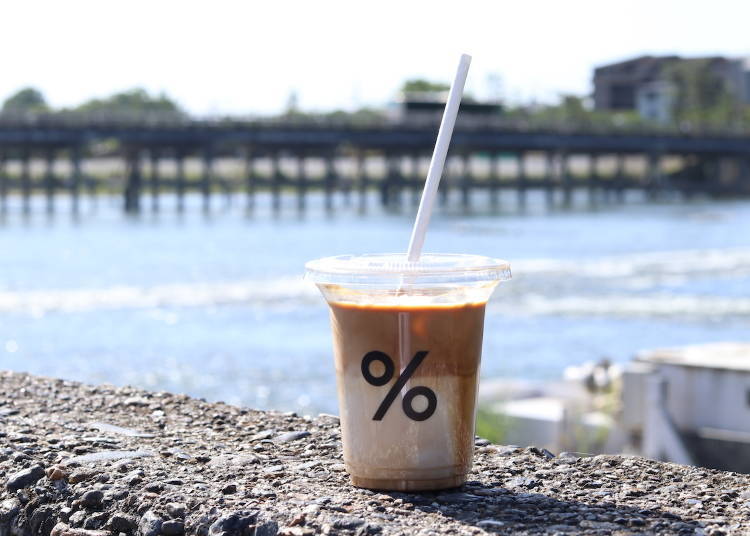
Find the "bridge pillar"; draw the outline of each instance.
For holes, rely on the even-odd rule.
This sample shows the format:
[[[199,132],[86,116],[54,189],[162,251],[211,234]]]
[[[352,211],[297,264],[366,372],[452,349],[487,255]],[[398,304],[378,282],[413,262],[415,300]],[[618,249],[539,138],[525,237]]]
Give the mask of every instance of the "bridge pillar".
[[[662,187],[661,160],[661,154],[653,152],[655,153],[649,153],[647,164],[647,194],[650,199],[656,199],[658,196]]]
[[[31,182],[30,163],[31,155],[28,149],[24,149],[21,153],[21,181],[22,203],[22,210],[25,216],[30,213],[30,201],[32,186]]]
[[[176,183],[177,205],[177,211],[180,213],[184,212],[185,204],[184,200],[186,187],[185,180],[186,180],[185,173],[185,165],[186,151],[182,148],[178,148],[175,155],[176,171]]]
[[[159,210],[160,177],[160,172],[159,168],[160,162],[160,155],[158,149],[152,148],[150,151],[150,177],[151,204],[152,212],[157,213]]]
[[[126,165],[127,171],[124,195],[124,208],[127,213],[136,213],[140,211],[141,180],[142,180],[140,151],[137,149],[129,149],[126,153]]]
[[[590,207],[595,207],[597,204],[597,190],[596,192],[598,181],[598,161],[599,155],[591,153],[588,156],[588,175],[587,179],[588,201]]]
[[[739,166],[738,189],[738,193],[741,195],[746,195],[750,194],[750,155],[739,156]]]
[[[520,210],[525,210],[526,206],[526,197],[528,184],[527,179],[528,179],[527,175],[525,158],[525,154],[522,150],[517,153],[517,168],[518,166],[517,184],[518,206]]]
[[[271,169],[270,182],[272,198],[272,209],[274,213],[279,213],[281,206],[280,197],[281,183],[282,179],[279,162],[280,160],[280,154],[277,149],[270,154],[271,162]]]
[[[545,196],[545,201],[547,210],[551,210],[554,206],[554,190],[556,182],[555,153],[551,151],[547,151],[545,154],[545,176],[544,180]]]
[[[325,207],[326,211],[330,212],[334,210],[333,201],[333,195],[338,182],[338,171],[336,165],[335,154],[328,154],[325,159],[325,175],[324,179]]]
[[[297,189],[297,209],[301,212],[305,210],[306,206],[307,181],[306,166],[307,154],[302,150],[295,158],[296,167]],[[329,203],[327,187],[328,181],[328,160],[326,157],[325,166],[325,174],[324,181],[326,185],[326,207],[328,210],[328,203]]]
[[[214,155],[212,147],[204,147],[202,157],[203,162],[201,180],[201,192],[203,200],[202,205],[204,212],[209,212],[211,207],[211,190],[213,179],[213,173]]]
[[[6,169],[7,158],[6,154],[0,152],[0,214],[5,214],[7,211],[7,202],[8,184],[7,167]]]
[[[400,155],[394,155],[390,156],[386,155],[386,176],[381,189],[381,199],[384,206],[395,208],[399,208],[401,203],[401,189],[403,182],[403,177],[401,171],[401,159]]]
[[[251,212],[255,206],[255,199],[256,181],[257,177],[255,171],[255,160],[251,148],[246,147],[243,152],[244,159],[245,177],[246,201],[246,211]]]
[[[465,153],[461,153],[458,157],[460,161],[461,177],[460,183],[461,185],[461,197],[462,207],[465,212],[470,211],[471,201],[471,191],[472,181],[470,161],[470,154]]]
[[[607,173],[598,173],[599,196],[604,203],[607,204],[611,203],[612,188],[614,181],[614,172],[610,173],[609,171],[611,167],[609,164],[611,163],[612,155],[609,154],[605,155],[605,158]],[[600,167],[596,168],[600,171]]]
[[[700,165],[699,179],[704,185],[704,192],[714,197],[716,196],[716,184],[714,180],[717,174],[717,171],[714,158],[710,156],[700,156]]]
[[[451,161],[452,159],[449,152],[444,165],[443,176],[438,186],[438,192],[440,201],[440,205],[444,207],[449,203],[451,184],[452,179],[451,174]]]
[[[561,157],[561,174],[563,194],[563,207],[570,208],[572,204],[572,179],[570,167],[570,155],[566,152],[562,152]]]
[[[395,182],[394,180],[394,193],[393,198],[396,208],[401,209],[404,201],[403,197],[406,191],[407,181],[407,177],[404,172],[404,154],[399,154],[394,157],[393,165]]]
[[[418,152],[410,157],[410,182],[412,197],[412,206],[419,206],[424,183],[424,179],[421,174],[420,166],[421,156]]]
[[[74,215],[77,215],[79,211],[79,203],[81,179],[81,158],[82,150],[80,146],[76,146],[71,149],[70,159],[71,157],[71,189],[72,211]]]
[[[356,152],[355,159],[355,179],[357,184],[358,196],[358,213],[365,213],[367,208],[367,196],[368,180],[366,162],[366,153],[361,149]]]
[[[55,150],[51,149],[46,152],[45,159],[45,171],[44,180],[46,204],[46,210],[49,215],[54,212],[55,180],[54,172],[55,154]]]
[[[353,179],[350,173],[341,173],[338,168],[336,168],[335,178],[335,182],[340,191],[341,189],[344,206],[349,207],[351,206],[351,198],[353,186]],[[351,163],[351,153],[349,150],[345,155],[344,163],[345,162]]]
[[[625,199],[625,191],[627,184],[626,168],[625,164],[626,162],[626,155],[619,153],[616,156],[616,165],[614,181],[615,193],[617,201],[623,203]]]
[[[500,154],[494,154],[490,156],[489,190],[489,196],[491,209],[494,211],[498,209],[499,205],[500,172]]]

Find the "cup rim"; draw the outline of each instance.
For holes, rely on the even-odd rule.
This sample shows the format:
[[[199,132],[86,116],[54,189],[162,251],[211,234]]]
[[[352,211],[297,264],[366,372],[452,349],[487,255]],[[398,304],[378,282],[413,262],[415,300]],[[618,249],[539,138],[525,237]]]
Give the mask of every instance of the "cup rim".
[[[313,260],[306,263],[305,279],[321,284],[370,284],[377,285],[406,279],[410,285],[427,284],[431,285],[505,281],[511,278],[510,262],[504,260],[479,255],[444,253],[424,253],[416,263],[408,261],[406,253],[380,253],[357,255],[340,255]]]

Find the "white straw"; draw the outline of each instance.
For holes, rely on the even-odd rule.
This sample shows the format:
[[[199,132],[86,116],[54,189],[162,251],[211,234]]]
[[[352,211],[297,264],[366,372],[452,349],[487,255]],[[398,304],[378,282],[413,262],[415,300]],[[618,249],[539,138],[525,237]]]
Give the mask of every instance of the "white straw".
[[[460,60],[454,81],[451,87],[441,123],[436,143],[411,236],[408,249],[408,262],[417,262],[420,256],[442,173],[457,115],[471,60],[471,56],[463,54]]]

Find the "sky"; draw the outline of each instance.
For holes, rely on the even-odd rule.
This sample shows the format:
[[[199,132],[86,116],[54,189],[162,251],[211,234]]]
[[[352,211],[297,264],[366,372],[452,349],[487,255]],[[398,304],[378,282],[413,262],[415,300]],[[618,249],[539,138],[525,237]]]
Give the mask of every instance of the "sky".
[[[474,56],[466,88],[479,98],[500,97],[510,102],[553,102],[562,94],[589,94],[593,67],[643,54],[750,56],[750,0],[634,0],[611,2],[596,0],[491,0],[309,1],[271,0],[251,1],[131,0],[124,2],[73,0],[58,1],[4,0],[0,4],[0,101],[29,84],[41,90],[54,107],[68,106],[138,86],[153,92],[165,92],[197,116],[276,114],[284,109],[293,91],[301,109],[319,111],[384,105],[393,100],[404,80],[415,77],[450,82],[461,52]]]

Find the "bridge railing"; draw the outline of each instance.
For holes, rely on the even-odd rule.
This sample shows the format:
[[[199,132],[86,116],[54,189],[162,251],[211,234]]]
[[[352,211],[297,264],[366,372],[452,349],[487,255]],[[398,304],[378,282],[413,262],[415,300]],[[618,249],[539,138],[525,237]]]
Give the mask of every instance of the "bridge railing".
[[[268,117],[254,116],[214,116],[192,117],[173,112],[144,111],[139,113],[129,112],[84,112],[65,111],[52,113],[24,112],[0,112],[0,129],[21,128],[104,128],[228,129],[293,128],[349,129],[437,129],[440,122],[440,114],[423,114],[394,118],[384,114],[357,118],[353,115],[319,114],[292,114]],[[645,120],[639,121],[630,120],[619,122],[615,119],[604,119],[600,117],[563,118],[559,119],[540,117],[531,114],[526,116],[487,115],[483,116],[459,116],[456,128],[467,130],[501,130],[513,132],[547,132],[563,134],[589,134],[608,135],[627,134],[746,137],[750,136],[750,125],[743,123],[717,125],[684,122],[663,124]]]

